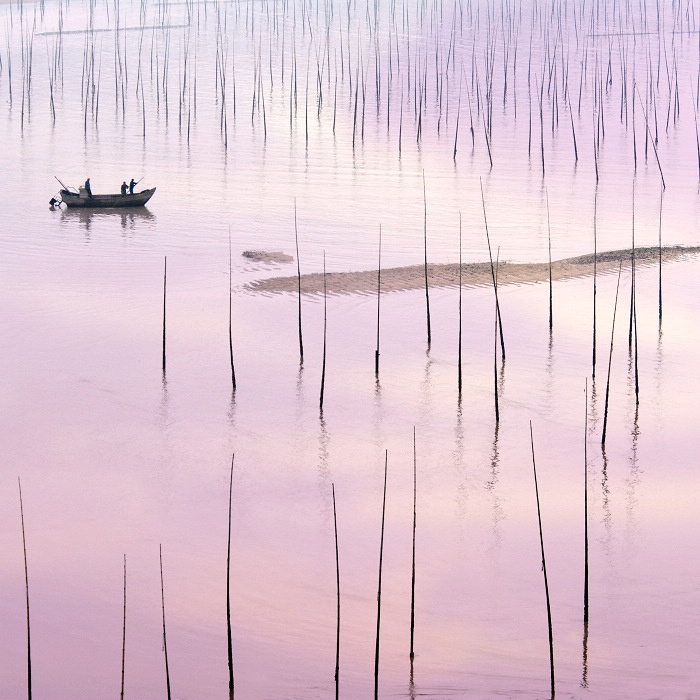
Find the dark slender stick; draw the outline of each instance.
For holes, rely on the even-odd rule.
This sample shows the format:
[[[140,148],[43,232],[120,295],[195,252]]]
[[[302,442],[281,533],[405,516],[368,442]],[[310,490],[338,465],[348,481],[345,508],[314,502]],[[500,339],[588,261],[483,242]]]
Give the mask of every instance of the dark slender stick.
[[[494,365],[493,363],[494,371],[494,393],[495,413],[496,425],[498,426],[500,418],[498,394],[498,379],[497,356],[498,325],[498,307],[496,302],[496,308],[494,316]],[[494,280],[495,288],[497,288],[497,284],[496,282],[497,278],[494,274]]]
[[[163,627],[163,644],[165,663],[166,678],[167,696],[168,700],[171,700],[171,694],[167,648],[166,627],[165,616],[164,593],[163,575],[162,552],[162,546],[159,544],[160,573],[161,585],[162,615]]]
[[[375,656],[374,679],[374,699],[378,700],[379,653],[380,649],[380,632],[381,600],[382,568],[384,533],[386,494],[388,458],[388,449],[385,453],[384,485],[383,496],[382,518],[380,548],[378,585],[377,606],[377,616],[376,637]]]
[[[326,277],[325,256],[325,252],[324,250],[323,259],[323,287],[324,309],[323,342],[322,369],[320,396],[319,404],[321,412],[323,408],[325,382],[326,359],[327,339],[327,296]]]
[[[230,226],[229,228],[229,308],[228,329],[229,341],[230,361],[232,384],[233,391],[236,389],[236,378],[235,374],[233,350],[232,339],[232,269],[231,246]]]
[[[601,444],[605,446],[608,411],[611,367],[613,347],[615,322],[620,280],[622,263],[620,262],[617,285],[613,318],[612,323],[611,338],[609,358],[608,373],[606,385],[606,391],[602,437]]]
[[[551,610],[546,565],[540,505],[537,480],[532,425],[530,420],[531,445],[536,496],[542,561],[542,569],[545,589],[548,625],[548,630],[550,654],[550,665],[551,695],[554,699],[555,693],[554,659],[553,644],[553,636]]]
[[[584,440],[584,550],[585,554],[584,571],[584,622],[588,624],[589,604],[588,582],[589,580],[589,555],[588,520],[588,471],[587,448],[588,422],[588,393],[587,380],[586,378],[585,393],[585,402],[586,406]]]
[[[638,345],[637,326],[636,303],[636,297],[634,302],[633,317],[634,346],[633,350],[634,354],[635,395],[636,406],[638,407],[639,403],[639,382],[638,359]]]
[[[551,335],[553,327],[553,295],[552,272],[551,243],[551,238],[550,215],[549,208],[548,193],[546,192],[547,213],[548,227],[548,244],[549,266],[549,330]]]
[[[431,333],[430,310],[429,298],[428,275],[427,248],[427,203],[425,181],[425,175],[423,171],[424,208],[424,263],[425,283],[426,301],[427,323],[427,336],[428,348],[430,348],[431,342]]]
[[[663,195],[663,188],[661,192],[659,215],[659,275],[658,308],[659,326],[661,326],[662,318],[662,254],[661,239],[662,217]]]
[[[300,266],[298,240],[296,199],[295,197],[294,204],[295,243],[296,247],[297,267],[298,293],[298,329],[300,358],[300,362],[303,363],[303,351],[302,328],[301,299],[301,281]]]
[[[27,686],[28,700],[32,699],[32,681],[31,658],[30,612],[29,603],[28,569],[24,518],[23,513],[23,505],[21,487],[21,482],[18,475],[18,482],[20,505],[23,547],[25,578],[26,610],[27,634]]]
[[[643,113],[645,121],[646,129],[653,147],[662,182],[662,189],[665,190],[665,182],[656,146],[656,140],[651,134],[648,121],[647,114],[642,103],[641,97],[637,89],[637,94],[639,97],[640,103],[640,107]]]
[[[635,283],[636,279],[635,252],[635,217],[634,206],[635,194],[634,185],[633,183],[632,196],[632,236],[631,259],[631,271],[630,306],[630,317],[629,328],[628,347],[630,352],[632,351],[633,331],[635,308]]]
[[[122,651],[121,674],[121,687],[120,698],[123,700],[124,696],[125,670],[125,651],[126,629],[126,602],[127,598],[126,575],[126,554],[124,554],[123,571],[123,630]]]
[[[232,648],[231,608],[230,597],[230,564],[231,540],[232,493],[233,471],[235,452],[232,456],[230,475],[228,518],[227,562],[226,574],[227,576],[226,600],[227,638],[229,681],[229,695],[231,700],[233,699],[234,693],[233,659]]]
[[[379,358],[380,354],[379,350],[380,346],[380,306],[381,284],[381,225],[380,223],[379,232],[379,241],[378,264],[378,274],[377,297],[377,325],[376,340],[375,363],[375,375],[378,379],[379,373]]]
[[[598,191],[596,186],[594,201],[594,220],[593,224],[594,240],[594,256],[593,279],[593,320],[592,365],[592,378],[595,382],[596,360],[596,334],[597,312],[596,308],[597,286],[597,195]]]
[[[413,524],[412,547],[412,567],[411,590],[411,606],[410,629],[410,658],[412,662],[414,658],[414,637],[415,615],[415,578],[416,568],[415,564],[416,542],[416,518],[417,486],[417,470],[416,447],[416,432],[414,425],[413,438],[413,483],[414,487],[413,492]]]
[[[500,308],[498,299],[496,278],[495,274],[487,222],[485,206],[485,201],[483,191],[483,184],[480,179],[482,202],[485,226],[490,262],[494,292],[495,294],[497,319],[500,332],[500,337],[502,356],[502,360],[505,360],[505,349],[502,325],[500,312]]]
[[[165,256],[164,263],[163,297],[163,316],[162,339],[162,370],[164,374],[166,370],[166,302],[167,280],[167,256]]]
[[[587,380],[586,378],[585,395],[585,409],[586,407],[584,438],[584,582],[583,615],[584,626],[583,637],[583,671],[582,686],[587,688],[587,669],[588,637],[589,609],[589,551],[588,528],[588,472],[587,449],[588,421],[588,395]]]
[[[459,303],[458,308],[459,312],[458,331],[458,391],[461,396],[462,388],[462,228],[461,211],[459,217]]]
[[[332,484],[333,507],[335,540],[336,566],[337,600],[337,623],[336,644],[335,681],[335,696],[337,700],[339,696],[339,663],[340,641],[340,622],[341,618],[340,595],[339,555],[337,522],[335,492],[334,489],[334,484]]]

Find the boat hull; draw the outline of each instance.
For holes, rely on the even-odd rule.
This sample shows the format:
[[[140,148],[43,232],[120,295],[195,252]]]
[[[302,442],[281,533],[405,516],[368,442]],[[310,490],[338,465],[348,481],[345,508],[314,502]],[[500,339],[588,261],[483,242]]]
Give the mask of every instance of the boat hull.
[[[81,208],[85,209],[100,208],[112,208],[135,207],[143,206],[148,202],[155,192],[156,188],[151,188],[131,195],[109,194],[96,194],[91,197],[78,194],[65,190],[61,190],[61,198],[63,203],[70,208]]]

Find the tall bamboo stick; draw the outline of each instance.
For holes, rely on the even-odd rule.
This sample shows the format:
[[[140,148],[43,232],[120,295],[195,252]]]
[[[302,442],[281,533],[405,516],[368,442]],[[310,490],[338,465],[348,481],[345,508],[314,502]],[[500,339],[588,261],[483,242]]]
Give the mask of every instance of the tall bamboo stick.
[[[126,554],[124,554],[123,569],[123,623],[121,671],[121,682],[120,699],[123,700],[124,696],[125,670],[125,651],[126,629],[126,613],[127,591],[126,564]]]
[[[606,385],[606,392],[604,412],[604,418],[601,445],[605,446],[608,411],[611,367],[612,357],[616,314],[622,263],[620,262],[617,285],[614,310],[612,324],[610,348],[607,380]]]
[[[414,657],[414,638],[415,616],[415,589],[416,567],[416,521],[417,483],[417,469],[416,446],[416,431],[414,425],[413,438],[413,519],[412,544],[412,567],[411,590],[411,605],[410,628],[410,659],[412,664]]]
[[[229,675],[229,699],[233,700],[234,694],[234,682],[233,665],[232,642],[231,612],[230,589],[231,533],[232,493],[233,472],[235,453],[232,456],[230,474],[228,517],[227,561],[226,572],[227,579],[226,590],[226,603],[227,637],[228,667]]]
[[[165,256],[164,263],[163,292],[163,313],[162,336],[162,371],[165,375],[166,367],[166,302],[167,280],[167,256]]]
[[[380,630],[381,608],[382,574],[383,552],[385,517],[386,495],[387,474],[388,460],[388,449],[385,453],[384,485],[383,494],[382,518],[380,548],[378,585],[377,604],[377,616],[376,635],[375,654],[374,677],[374,700],[378,700],[379,659],[380,645]]]
[[[379,232],[378,265],[377,301],[377,313],[376,336],[375,365],[375,375],[378,379],[379,374],[380,338],[380,307],[381,285],[381,225],[380,223]]]
[[[160,574],[161,586],[162,615],[163,633],[163,646],[165,662],[167,696],[168,700],[171,700],[171,694],[169,670],[167,648],[166,627],[165,616],[164,593],[163,574],[162,551],[162,546],[159,545]]]
[[[496,312],[499,330],[500,330],[500,340],[501,344],[502,360],[505,360],[505,349],[503,333],[499,303],[497,291],[497,284],[493,261],[487,222],[484,196],[483,189],[483,184],[480,178],[481,195],[488,249],[489,253],[491,272],[496,304]]]
[[[549,331],[551,336],[553,326],[553,293],[552,270],[551,243],[550,213],[549,208],[548,193],[546,192],[547,215],[548,231],[548,249],[549,271]]]
[[[459,217],[459,280],[458,329],[458,392],[461,397],[462,389],[462,226],[461,211]]]
[[[336,637],[336,650],[335,673],[334,677],[335,681],[335,694],[336,700],[339,698],[339,663],[340,641],[340,628],[341,614],[340,591],[339,558],[338,533],[337,526],[336,501],[335,496],[334,484],[332,484],[333,509],[334,521],[335,544],[336,564],[337,601],[337,614]]]
[[[18,475],[18,483],[22,534],[24,563],[25,577],[26,613],[27,639],[27,694],[28,700],[32,699],[32,677],[31,654],[30,614],[29,599],[28,570],[26,542],[25,527],[23,511],[23,506],[20,477]]]
[[[551,695],[553,699],[555,695],[554,655],[553,646],[553,635],[551,609],[547,575],[542,525],[539,495],[536,470],[533,433],[532,428],[532,423],[530,420],[531,447],[532,451],[533,469],[536,496],[542,564],[542,569],[544,581],[546,601],[548,625],[548,632],[550,655],[550,669]]]
[[[229,229],[229,304],[228,325],[229,347],[230,361],[232,384],[232,388],[235,392],[236,386],[236,379],[234,363],[234,359],[232,339],[232,269],[231,246],[231,241],[230,226]]]
[[[428,348],[430,348],[431,342],[431,331],[430,308],[429,297],[428,274],[427,249],[427,203],[425,181],[425,174],[423,170],[424,213],[424,264],[425,286],[426,302],[427,324],[427,338]]]
[[[326,362],[327,340],[327,296],[326,277],[325,254],[324,250],[323,259],[323,288],[324,310],[323,339],[322,372],[319,405],[321,413],[323,409],[325,382]]]
[[[300,267],[297,222],[297,214],[296,197],[294,203],[294,214],[295,236],[295,240],[297,264],[298,297],[298,333],[300,357],[300,362],[303,363],[303,350],[302,327],[301,291],[301,280]]]

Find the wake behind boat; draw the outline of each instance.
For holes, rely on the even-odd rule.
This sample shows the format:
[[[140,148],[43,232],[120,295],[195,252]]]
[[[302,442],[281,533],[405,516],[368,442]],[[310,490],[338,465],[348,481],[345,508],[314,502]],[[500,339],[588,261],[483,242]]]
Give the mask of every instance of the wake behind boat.
[[[153,195],[157,188],[146,189],[134,194],[94,194],[90,196],[82,186],[78,194],[65,189],[60,190],[60,201],[54,202],[57,204],[63,203],[70,208],[106,208],[129,207],[136,207],[145,205]]]

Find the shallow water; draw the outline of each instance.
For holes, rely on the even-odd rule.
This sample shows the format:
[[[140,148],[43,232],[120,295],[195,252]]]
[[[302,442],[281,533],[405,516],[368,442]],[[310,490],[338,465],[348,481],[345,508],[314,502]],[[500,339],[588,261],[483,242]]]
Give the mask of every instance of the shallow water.
[[[452,43],[453,7],[406,4],[366,8],[283,3],[143,5],[119,4],[119,27],[171,27],[115,32],[114,4],[93,4],[95,34],[87,33],[89,4],[3,5],[0,133],[13,197],[6,202],[0,242],[3,472],[0,697],[26,696],[26,617],[17,475],[22,482],[30,590],[33,688],[36,698],[102,697],[120,692],[124,553],[127,567],[125,697],[162,697],[165,677],[158,545],[162,545],[168,656],[173,698],[214,698],[227,693],[225,586],[229,467],[234,457],[231,595],[236,689],[240,698],[324,698],[333,693],[337,619],[332,484],[336,493],[341,587],[340,696],[351,698],[373,693],[383,468],[388,463],[381,611],[380,697],[549,697],[549,647],[530,441],[532,423],[552,611],[557,697],[699,698],[700,611],[695,420],[698,268],[696,257],[663,265],[663,325],[658,322],[658,267],[638,268],[636,288],[639,407],[628,346],[631,273],[623,271],[616,319],[605,451],[600,446],[617,275],[597,278],[597,364],[592,381],[593,278],[553,284],[553,334],[548,333],[548,284],[500,288],[507,361],[497,364],[500,421],[494,415],[494,300],[490,288],[462,291],[464,391],[457,395],[459,289],[430,289],[432,343],[427,348],[425,291],[398,292],[381,296],[380,377],[375,380],[376,296],[329,296],[324,406],[319,413],[324,305],[319,296],[302,299],[304,363],[299,363],[296,297],[247,293],[248,281],[297,272],[295,264],[266,264],[241,256],[246,249],[295,251],[295,206],[301,272],[374,269],[382,225],[382,266],[417,264],[429,261],[458,261],[460,216],[463,260],[488,260],[480,180],[494,255],[517,262],[546,261],[550,226],[553,259],[592,252],[601,251],[631,246],[650,245],[658,243],[662,179],[651,148],[644,161],[641,106],[620,123],[621,60],[639,76],[654,64],[663,190],[662,242],[697,245],[698,179],[694,107],[698,60],[696,5],[664,16],[661,30],[633,36],[644,20],[606,3],[594,20],[580,4],[548,21],[550,5],[535,5],[532,66],[539,81],[547,50],[567,59],[571,94],[586,60],[581,106],[571,100],[580,158],[576,164],[564,86],[544,97],[545,178],[541,177],[539,105],[533,88],[533,122],[528,117],[527,61],[533,6],[523,2],[510,24],[477,3],[464,4]],[[75,187],[89,175],[95,191],[112,191],[131,176],[159,189],[147,209],[125,213],[49,210],[55,176]],[[596,58],[614,80],[604,91],[605,137],[600,143],[597,196],[593,155]],[[476,96],[482,94],[487,49],[495,56],[491,168]],[[409,666],[414,428],[417,477],[415,662]],[[220,128],[222,95],[217,93],[217,16],[226,21],[226,142]],[[424,66],[426,101],[419,143],[406,57]],[[589,626],[584,630],[584,455],[588,454]],[[85,49],[94,53],[99,110],[81,103]],[[376,108],[374,42],[387,95],[389,35],[394,43],[389,131],[385,96]],[[365,137],[353,132],[355,73],[366,73]],[[23,105],[22,50],[33,26],[31,106]],[[228,343],[229,239],[231,248],[233,340],[237,388],[232,393]],[[167,255],[167,372],[161,373],[164,259]],[[114,100],[116,55],[128,60],[123,102]],[[61,78],[54,83],[54,123],[49,76],[57,44],[63,51]],[[322,46],[326,55],[321,111],[315,76]],[[509,47],[509,91],[502,106],[504,46]],[[342,40],[345,67],[338,77],[335,135],[332,105]],[[681,114],[664,121],[677,83]],[[165,114],[162,75],[167,49],[169,98]],[[458,59],[464,78],[434,66]],[[579,11],[596,24],[596,35],[581,30]],[[296,74],[297,106],[290,128],[289,103]],[[307,60],[310,64],[308,140],[305,105]],[[473,147],[468,125],[468,99],[477,125]],[[442,117],[434,76],[444,74]],[[455,158],[456,104],[462,104]],[[137,79],[141,35],[142,82]]]

